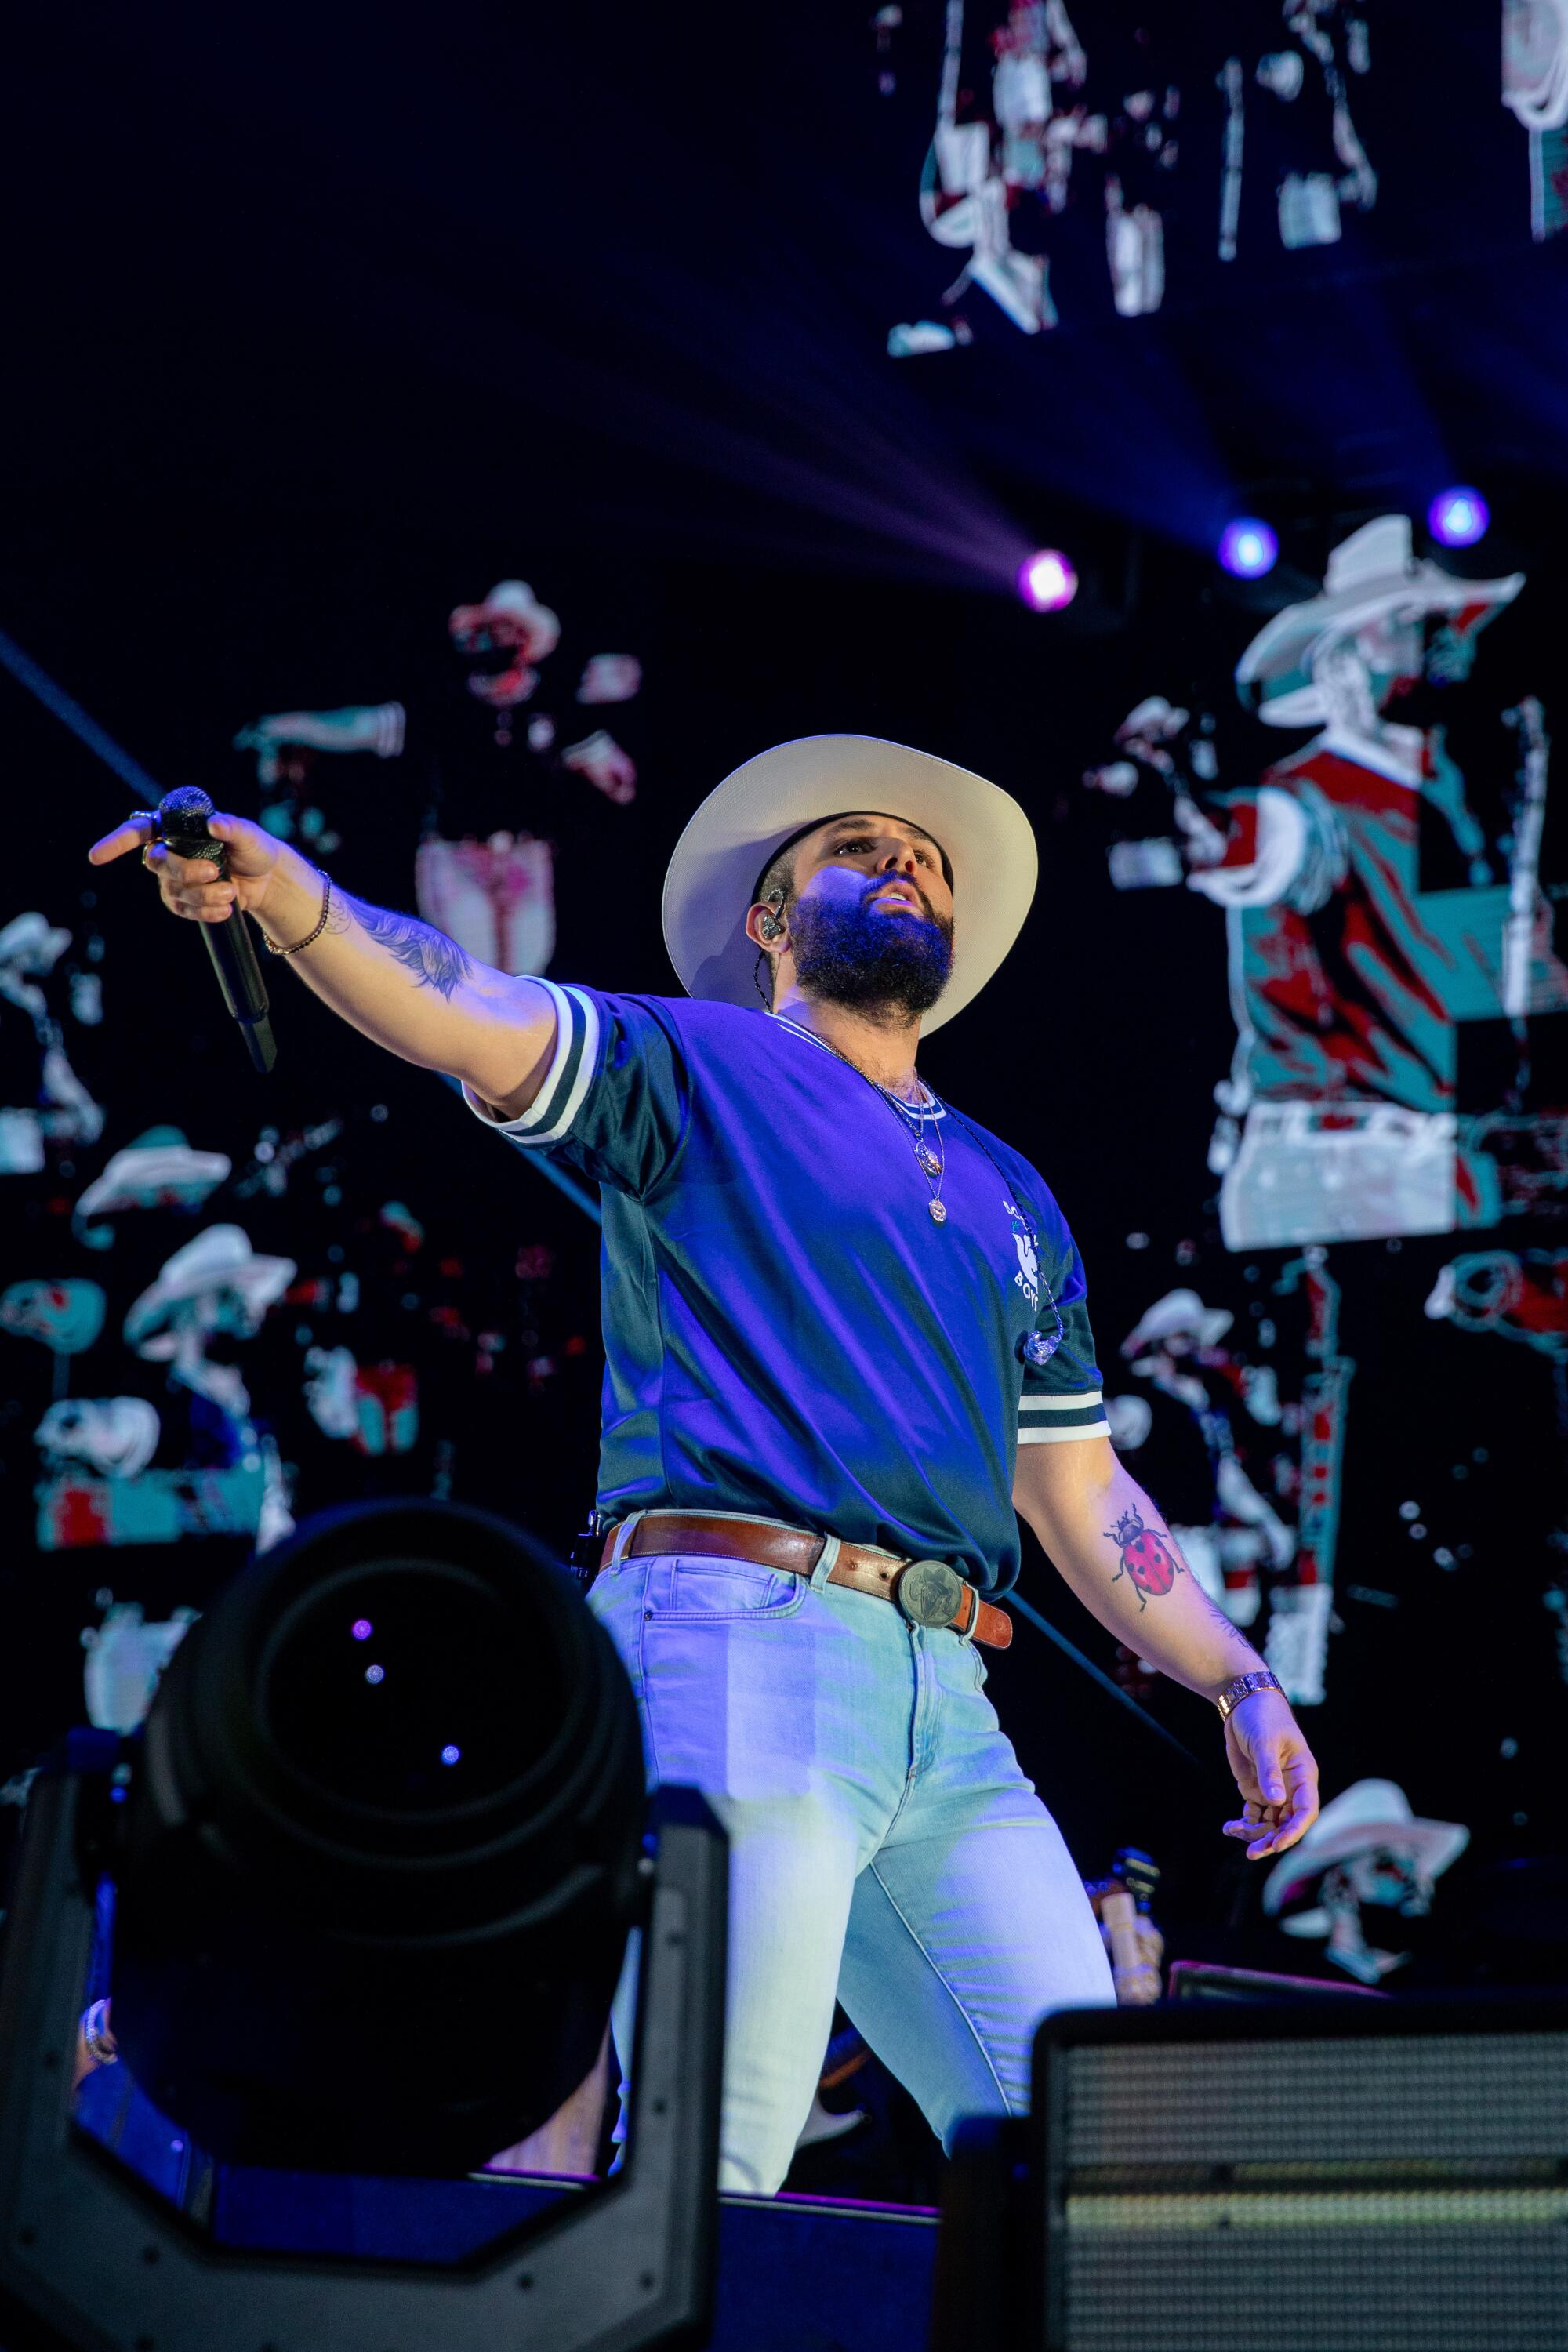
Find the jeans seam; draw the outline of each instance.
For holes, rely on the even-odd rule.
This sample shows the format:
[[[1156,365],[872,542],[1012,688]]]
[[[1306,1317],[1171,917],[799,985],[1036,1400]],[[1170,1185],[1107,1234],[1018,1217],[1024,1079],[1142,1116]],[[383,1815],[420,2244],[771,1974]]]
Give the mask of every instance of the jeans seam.
[[[1010,2116],[1016,2113],[984,2041],[971,2014],[891,1893],[874,1859],[868,1867],[894,1914],[968,2030],[1002,2100],[1005,2112]]]
[[[639,1622],[637,1649],[640,1711],[646,1729],[649,1763],[655,1787],[662,1783],[663,1777],[658,1757],[653,1713],[649,1694],[648,1670],[646,1651],[647,1619],[645,1604]]]

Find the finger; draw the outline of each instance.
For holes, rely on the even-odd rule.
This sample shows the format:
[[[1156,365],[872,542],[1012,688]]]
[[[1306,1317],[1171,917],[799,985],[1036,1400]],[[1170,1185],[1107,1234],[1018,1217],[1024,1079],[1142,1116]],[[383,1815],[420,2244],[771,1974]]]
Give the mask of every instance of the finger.
[[[211,859],[181,857],[164,845],[153,845],[147,851],[147,866],[174,889],[196,888],[218,879],[215,861]]]
[[[1263,1801],[1269,1806],[1283,1805],[1287,1801],[1287,1786],[1278,1745],[1270,1742],[1263,1747],[1255,1760],[1255,1771]]]
[[[96,866],[103,865],[142,847],[151,839],[154,822],[151,817],[130,820],[97,841],[87,853],[89,861]]]
[[[226,881],[210,881],[173,890],[166,894],[172,905],[206,919],[224,919],[235,901],[236,893],[233,884]]]
[[[1274,1828],[1270,1843],[1272,1852],[1282,1852],[1298,1843],[1317,1818],[1318,1809],[1314,1789],[1309,1786],[1292,1790],[1292,1802],[1284,1817]]]
[[[208,820],[208,831],[228,848],[231,870],[238,870],[245,878],[255,878],[267,871],[276,860],[279,846],[277,837],[249,820],[220,812]]]

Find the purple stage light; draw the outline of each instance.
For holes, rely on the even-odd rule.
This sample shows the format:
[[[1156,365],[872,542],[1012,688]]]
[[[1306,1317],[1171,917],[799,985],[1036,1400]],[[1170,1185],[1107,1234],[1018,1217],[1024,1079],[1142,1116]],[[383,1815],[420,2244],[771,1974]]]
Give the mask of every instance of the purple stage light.
[[[1047,549],[1037,551],[1018,569],[1017,586],[1023,600],[1036,611],[1059,611],[1072,601],[1078,591],[1078,575],[1068,559],[1058,551]]]
[[[1431,535],[1444,546],[1463,547],[1473,545],[1482,538],[1489,525],[1489,509],[1479,492],[1469,487],[1457,486],[1441,491],[1430,503],[1427,519]]]
[[[1222,534],[1217,551],[1220,564],[1234,575],[1245,579],[1260,578],[1272,570],[1279,553],[1276,533],[1267,523],[1256,518],[1243,517],[1229,521]]]
[[[372,1623],[366,1619],[362,1618],[354,1621],[351,1628],[352,1636],[354,1640],[362,1642],[370,1638],[374,1630]]]
[[[460,1760],[460,1750],[455,1744],[447,1744],[441,1751],[441,1760],[444,1765],[454,1766]]]

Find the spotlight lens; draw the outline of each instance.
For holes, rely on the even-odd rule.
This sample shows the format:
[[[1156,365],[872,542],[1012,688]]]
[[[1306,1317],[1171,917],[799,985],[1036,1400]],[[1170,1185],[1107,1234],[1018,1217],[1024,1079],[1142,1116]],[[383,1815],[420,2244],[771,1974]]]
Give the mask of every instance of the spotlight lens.
[[[1468,487],[1454,487],[1440,492],[1428,509],[1428,525],[1433,537],[1442,544],[1453,547],[1469,546],[1479,541],[1489,526],[1489,509],[1479,491]]]
[[[1069,561],[1058,551],[1047,549],[1036,552],[1020,568],[1017,585],[1024,601],[1037,611],[1059,610],[1070,603],[1078,592],[1078,576]]]
[[[355,1621],[351,1629],[353,1638],[356,1641],[362,1642],[370,1638],[374,1630],[370,1620],[361,1617]]]
[[[524,1625],[488,1580],[432,1561],[367,1563],[351,1592],[305,1593],[282,1619],[258,1669],[258,1702],[269,1740],[294,1770],[333,1800],[405,1812],[488,1800],[529,1769],[552,1740],[559,1722],[554,1653],[531,1655]],[[361,1622],[374,1628],[368,1654],[343,1635]]]
[[[1271,527],[1257,518],[1237,518],[1226,526],[1219,542],[1218,555],[1221,565],[1235,576],[1250,579],[1264,576],[1274,567],[1278,555],[1278,540]]]

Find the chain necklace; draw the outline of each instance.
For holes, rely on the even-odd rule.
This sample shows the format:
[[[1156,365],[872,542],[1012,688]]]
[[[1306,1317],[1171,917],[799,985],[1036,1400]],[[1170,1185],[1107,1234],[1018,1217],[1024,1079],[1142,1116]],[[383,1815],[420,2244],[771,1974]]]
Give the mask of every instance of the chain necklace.
[[[937,1122],[942,1109],[932,1091],[916,1076],[921,1097],[915,1104],[909,1103],[875,1080],[829,1042],[784,1015],[775,1014],[770,1016],[826,1050],[863,1079],[889,1106],[908,1135],[911,1119],[915,1123],[911,1140],[916,1160],[928,1182],[928,1211],[933,1223],[940,1226],[947,1223],[949,1213],[942,1195],[945,1174],[945,1149]],[[926,1139],[926,1120],[931,1118],[933,1135],[940,1149],[934,1150]]]

